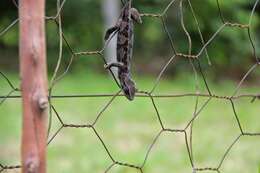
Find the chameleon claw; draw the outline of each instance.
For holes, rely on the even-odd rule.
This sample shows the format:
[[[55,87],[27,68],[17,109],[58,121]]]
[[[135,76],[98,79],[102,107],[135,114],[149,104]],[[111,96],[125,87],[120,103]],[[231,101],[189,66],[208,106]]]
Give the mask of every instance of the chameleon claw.
[[[104,67],[106,69],[108,69],[109,68],[108,64],[105,64]]]

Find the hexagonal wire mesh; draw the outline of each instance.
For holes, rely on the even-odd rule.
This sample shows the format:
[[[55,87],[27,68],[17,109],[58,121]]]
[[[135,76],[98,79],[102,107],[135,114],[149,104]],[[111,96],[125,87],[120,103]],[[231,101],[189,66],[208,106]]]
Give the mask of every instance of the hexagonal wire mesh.
[[[260,132],[249,132],[244,130],[240,122],[241,122],[236,110],[235,101],[244,98],[251,98],[253,102],[260,97],[260,94],[238,94],[239,90],[250,74],[257,68],[259,68],[260,62],[256,52],[255,44],[253,40],[250,28],[255,11],[260,0],[255,1],[247,24],[234,23],[226,21],[222,12],[220,2],[216,0],[216,4],[222,24],[211,37],[208,41],[204,40],[194,9],[190,0],[181,0],[179,1],[171,0],[165,8],[159,14],[145,13],[141,13],[142,17],[149,18],[160,21],[167,36],[173,52],[172,56],[160,71],[160,72],[151,90],[137,92],[137,97],[145,97],[150,99],[152,107],[150,108],[155,110],[160,130],[156,135],[146,151],[142,164],[138,165],[120,161],[115,158],[104,140],[96,129],[96,125],[105,110],[109,109],[112,102],[118,97],[124,96],[123,95],[120,88],[117,93],[70,95],[53,95],[52,92],[53,87],[69,72],[72,62],[77,60],[74,58],[82,55],[86,56],[97,55],[107,64],[104,54],[104,50],[109,43],[111,39],[105,42],[104,46],[100,50],[94,51],[75,52],[68,42],[62,28],[62,24],[61,13],[66,2],[66,0],[57,0],[57,11],[56,15],[45,18],[53,22],[57,25],[59,32],[59,55],[56,67],[50,81],[49,90],[49,108],[50,120],[52,119],[52,115],[58,119],[61,127],[51,136],[49,136],[48,145],[55,140],[58,134],[65,128],[85,128],[90,130],[97,138],[102,145],[107,154],[110,159],[111,163],[103,172],[109,172],[113,167],[118,166],[133,168],[140,172],[145,172],[144,168],[155,145],[160,139],[163,133],[177,133],[182,135],[185,141],[187,153],[193,172],[207,171],[222,172],[221,168],[232,148],[240,141],[241,137],[246,136],[250,137],[255,136],[260,136]],[[255,62],[245,74],[236,87],[232,95],[225,95],[225,96],[213,94],[206,80],[207,75],[203,71],[201,67],[201,57],[204,52],[209,61],[210,60],[207,51],[208,46],[214,42],[214,40],[223,29],[228,27],[236,29],[247,30],[248,35],[255,60]],[[197,167],[193,155],[193,125],[202,111],[206,108],[208,104],[213,98],[223,101],[230,102],[230,107],[232,108],[233,114],[240,131],[230,145],[226,149],[217,166],[213,167]],[[198,85],[197,77],[200,73],[202,77],[207,93],[200,93],[199,89],[196,93],[174,94],[155,94],[154,92],[160,82],[162,76],[170,64],[174,61],[176,57],[186,59],[190,64],[194,72],[196,81],[194,85]],[[53,99],[57,98],[61,99],[70,98],[83,98],[87,97],[106,97],[110,98],[109,100],[97,115],[92,123],[86,124],[78,124],[66,123],[63,121],[63,117],[57,110],[52,102]],[[181,98],[184,97],[196,97],[197,99],[192,117],[185,125],[185,127],[178,129],[166,128],[162,120],[161,115],[158,110],[158,106],[155,101],[155,98]],[[189,42],[189,49],[188,54],[177,52],[175,48],[175,44],[167,27],[165,16],[170,7],[174,5],[179,5],[181,15],[180,18],[182,28]],[[186,28],[182,10],[184,1],[187,2],[188,6],[191,10],[192,16],[195,21],[200,38],[202,46],[199,52],[196,55],[191,53],[192,42],[190,34]],[[20,93],[19,88],[14,85],[7,75],[0,71],[1,78],[8,83],[10,90],[6,95],[1,96],[0,107],[7,99],[20,98],[20,95],[12,95],[15,93]],[[57,75],[60,68],[63,55],[62,50],[64,44],[69,48],[71,55],[70,61],[61,75]],[[0,172],[21,168],[19,165],[5,165],[0,163]],[[0,33],[0,37],[7,33],[13,26],[17,25],[19,19],[16,19],[8,26],[3,29]],[[203,103],[200,107],[197,100],[202,97],[207,99],[204,104]],[[114,78],[115,82],[119,83],[111,70],[110,72]],[[13,1],[14,5],[18,8],[17,2]],[[52,126],[50,122],[49,131]],[[194,67],[197,64],[198,69]]]

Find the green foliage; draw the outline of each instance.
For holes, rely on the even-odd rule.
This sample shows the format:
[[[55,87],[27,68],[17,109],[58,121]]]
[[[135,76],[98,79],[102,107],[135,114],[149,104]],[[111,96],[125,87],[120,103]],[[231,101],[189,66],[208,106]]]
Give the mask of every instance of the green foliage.
[[[66,1],[62,13],[62,29],[67,39],[74,51],[96,50],[101,49],[103,42],[103,36],[105,31],[101,6],[103,1],[97,0],[79,0],[75,1]],[[209,54],[213,64],[217,66],[216,70],[223,69],[230,69],[235,68],[241,71],[248,68],[249,64],[254,60],[252,48],[248,36],[247,29],[233,28],[227,27],[219,33],[213,43],[208,46]],[[158,61],[158,57],[163,58],[171,57],[172,53],[169,40],[159,19],[153,18],[144,18],[144,24],[135,26],[135,47],[134,51],[135,61],[146,62]],[[205,40],[209,40],[212,36],[222,24],[216,0],[193,0],[191,3],[203,35]],[[219,0],[221,12],[225,21],[244,24],[248,24],[254,2],[249,2],[246,0]],[[180,16],[179,1],[175,1],[170,7],[165,16],[166,20],[166,24],[178,52],[188,53],[188,40],[181,26]],[[184,21],[186,28],[191,35],[192,43],[192,53],[195,54],[199,52],[202,46],[196,22],[191,11],[188,1],[183,1],[183,7]],[[134,1],[134,6],[144,13],[161,13],[171,1],[151,0],[143,0],[141,1]],[[0,17],[0,30],[2,30],[14,20],[17,14],[17,9],[13,6],[11,1],[2,1]],[[57,54],[58,46],[58,29],[56,24],[52,21],[48,21],[46,30],[48,38],[48,51],[53,55]],[[0,37],[0,50],[6,47],[17,47],[18,41],[18,30],[16,26],[7,32],[5,35]],[[260,37],[256,34],[260,27],[259,21],[260,21],[259,15],[256,11],[252,19],[250,27],[251,36],[257,48]],[[52,16],[56,14],[56,0],[52,0],[46,2],[46,12],[47,16]],[[78,60],[79,67],[84,65],[84,69],[86,64]],[[8,8],[2,8],[4,6]],[[50,62],[55,63],[55,61]]]

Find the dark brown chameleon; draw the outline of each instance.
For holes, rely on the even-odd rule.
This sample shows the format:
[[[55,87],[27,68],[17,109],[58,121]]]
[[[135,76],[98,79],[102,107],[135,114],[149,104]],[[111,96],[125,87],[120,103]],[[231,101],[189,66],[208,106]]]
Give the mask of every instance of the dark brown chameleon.
[[[124,6],[122,10],[119,18],[115,26],[112,27],[107,30],[105,36],[105,40],[106,40],[110,37],[112,33],[117,32],[118,32],[117,39],[117,62],[110,63],[105,66],[105,68],[117,67],[118,69],[118,76],[120,83],[122,89],[125,95],[129,100],[133,100],[135,95],[135,93],[137,90],[134,82],[131,78],[131,73],[130,71],[131,63],[133,48],[133,21],[137,22],[138,23],[142,23],[141,17],[139,13],[136,9],[131,7],[132,0],[129,0]]]

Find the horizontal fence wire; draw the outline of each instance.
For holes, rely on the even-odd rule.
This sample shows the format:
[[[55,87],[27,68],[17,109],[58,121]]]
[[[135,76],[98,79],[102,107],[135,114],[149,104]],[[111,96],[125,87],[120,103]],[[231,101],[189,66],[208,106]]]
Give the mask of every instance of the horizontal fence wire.
[[[110,43],[111,39],[107,40],[101,49],[93,51],[75,51],[67,40],[67,38],[63,31],[61,14],[66,0],[57,0],[57,10],[55,15],[51,16],[46,16],[46,19],[55,23],[58,29],[59,39],[59,54],[55,69],[50,80],[49,91],[49,132],[52,126],[52,118],[55,117],[59,120],[60,126],[56,132],[45,142],[49,145],[55,140],[57,135],[66,128],[87,128],[95,135],[103,147],[111,161],[111,163],[104,172],[109,172],[116,165],[135,169],[140,172],[145,172],[144,167],[149,159],[155,145],[159,140],[163,133],[176,133],[181,134],[185,142],[187,153],[193,172],[211,171],[220,173],[222,166],[231,150],[239,141],[244,136],[260,136],[260,132],[249,132],[244,129],[236,109],[236,105],[234,101],[244,98],[249,98],[253,103],[256,99],[260,99],[260,94],[239,94],[242,85],[247,79],[250,74],[259,67],[260,63],[259,57],[257,57],[256,46],[252,38],[251,27],[253,18],[257,5],[259,5],[259,0],[255,1],[249,18],[248,23],[233,23],[225,19],[219,0],[216,0],[216,5],[218,9],[219,17],[222,22],[222,24],[211,37],[207,40],[203,37],[197,17],[192,4],[192,0],[171,0],[163,10],[159,14],[149,13],[142,13],[141,16],[145,18],[150,18],[160,22],[167,37],[172,50],[172,55],[161,69],[151,90],[143,91],[138,91],[136,97],[147,97],[151,102],[152,108],[156,112],[158,123],[160,126],[160,131],[157,133],[147,149],[142,164],[136,165],[117,160],[110,150],[105,141],[96,129],[96,125],[105,110],[109,109],[112,102],[118,97],[124,96],[121,91],[117,78],[111,70],[109,70],[114,79],[115,83],[119,86],[118,91],[114,93],[82,94],[70,94],[52,95],[53,87],[67,75],[71,68],[72,63],[80,56],[91,56],[95,55],[102,59],[105,66],[107,63],[104,53],[106,47]],[[213,93],[207,81],[207,75],[201,67],[202,56],[205,54],[209,64],[211,63],[207,48],[212,44],[218,35],[227,27],[237,29],[246,30],[250,43],[254,57],[254,62],[242,78],[231,95],[217,95]],[[228,101],[232,110],[237,125],[240,131],[235,138],[226,149],[217,166],[213,167],[197,167],[193,155],[193,125],[201,113],[208,105],[213,98]],[[62,116],[52,102],[55,99],[88,98],[91,97],[106,97],[110,99],[102,108],[92,123],[86,124],[79,124],[65,123]],[[193,70],[195,81],[194,85],[197,89],[195,93],[173,94],[157,94],[154,92],[161,80],[163,75],[168,68],[177,58],[185,58],[189,63]],[[185,127],[181,129],[167,128],[163,122],[154,98],[173,98],[175,97],[196,97],[196,102],[192,118],[186,123]],[[175,46],[175,42],[167,27],[166,16],[171,6],[177,6],[180,10],[180,18],[181,26],[189,43],[189,51],[186,53],[178,52]],[[192,40],[190,34],[187,30],[184,19],[183,7],[183,3],[186,3],[191,12],[196,25],[197,31],[199,34],[202,47],[197,53],[193,54],[191,50],[192,44]],[[17,99],[21,98],[19,87],[15,86],[5,73],[0,71],[0,77],[9,85],[10,91],[5,95],[0,95],[0,108],[6,100]],[[63,50],[65,44],[71,55],[70,59],[63,73],[58,75],[63,59]],[[5,27],[0,33],[0,38],[17,25],[19,18],[16,18],[10,25]],[[4,165],[0,163],[0,172],[16,169],[20,169],[21,165]],[[202,77],[206,89],[206,93],[200,93],[198,86],[198,76]],[[203,97],[207,100],[199,107],[198,99]],[[14,5],[19,8],[15,0],[13,0]]]

